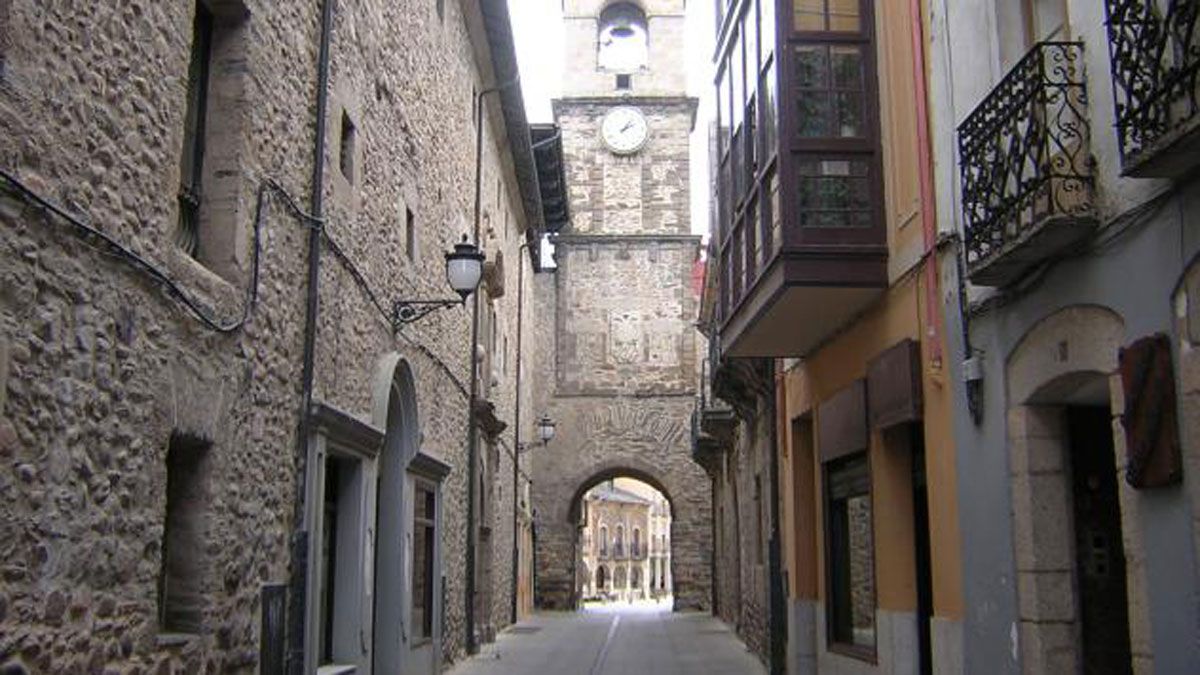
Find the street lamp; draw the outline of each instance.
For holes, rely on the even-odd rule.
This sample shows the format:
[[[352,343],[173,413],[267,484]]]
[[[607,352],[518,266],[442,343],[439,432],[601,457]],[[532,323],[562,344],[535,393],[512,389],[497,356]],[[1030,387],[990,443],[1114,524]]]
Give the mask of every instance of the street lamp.
[[[544,415],[537,421],[537,434],[543,445],[547,444],[555,436],[555,423],[548,416]]]
[[[397,332],[402,325],[415,322],[437,309],[465,304],[467,298],[476,291],[480,283],[485,255],[473,244],[468,241],[467,235],[463,235],[461,243],[455,244],[453,251],[445,254],[446,274],[448,284],[460,297],[456,299],[428,300],[396,300],[393,306],[393,330]]]

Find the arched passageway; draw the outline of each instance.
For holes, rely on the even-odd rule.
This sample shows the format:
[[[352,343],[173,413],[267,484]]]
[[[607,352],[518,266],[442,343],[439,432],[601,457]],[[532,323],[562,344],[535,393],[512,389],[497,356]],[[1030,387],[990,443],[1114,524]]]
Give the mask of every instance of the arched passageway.
[[[584,601],[669,601],[674,609],[710,609],[711,538],[709,485],[698,465],[699,481],[688,472],[668,472],[631,458],[581,471],[571,479],[542,484],[542,510],[539,514],[537,595],[539,606],[550,609],[578,608]],[[581,576],[584,569],[593,571]]]
[[[643,602],[667,602],[671,600],[670,584],[671,554],[670,548],[671,506],[665,494],[647,483],[630,477],[619,477],[598,482],[581,495],[574,511],[578,516],[576,543],[576,569],[581,571],[574,603]],[[615,569],[611,585],[602,577],[591,579],[587,570],[602,569],[604,565],[613,565]],[[651,539],[648,546],[645,538],[648,533]]]

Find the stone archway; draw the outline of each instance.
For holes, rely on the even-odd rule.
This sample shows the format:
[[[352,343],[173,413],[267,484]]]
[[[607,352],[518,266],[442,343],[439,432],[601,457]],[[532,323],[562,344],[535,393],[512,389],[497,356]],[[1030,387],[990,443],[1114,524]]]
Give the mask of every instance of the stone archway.
[[[566,609],[578,606],[574,586],[579,556],[576,547],[582,500],[589,489],[607,480],[620,477],[628,477],[644,482],[662,493],[670,506],[671,519],[670,538],[670,569],[663,577],[670,580],[675,609],[709,610],[711,541],[709,484],[698,465],[689,465],[699,477],[691,471],[666,471],[636,456],[629,456],[596,463],[550,484],[542,483],[543,497],[539,514],[538,563],[538,602],[541,607],[549,609]],[[609,569],[608,585],[613,586],[616,572]],[[614,531],[610,525],[610,537]]]
[[[1145,597],[1144,559],[1138,514],[1131,490],[1121,478],[1124,439],[1119,420],[1113,413],[1122,391],[1117,366],[1118,351],[1124,339],[1124,321],[1109,309],[1096,306],[1077,306],[1062,309],[1034,324],[1009,355],[1006,367],[1008,398],[1008,440],[1021,648],[1023,672],[1041,674],[1078,671],[1084,659],[1080,580],[1077,567],[1075,504],[1072,470],[1078,447],[1073,447],[1068,410],[1087,408],[1104,413],[1101,423],[1112,427],[1101,431],[1112,438],[1101,446],[1112,456],[1095,458],[1116,481],[1119,504],[1119,552],[1123,554],[1128,636],[1133,657],[1150,654],[1149,624],[1139,599]]]
[[[386,430],[383,449],[380,455],[376,499],[376,524],[374,573],[373,663],[376,671],[398,671],[404,663],[403,636],[401,632],[406,596],[403,574],[397,573],[403,568],[406,524],[403,518],[407,467],[417,451],[419,440],[419,421],[414,377],[408,362],[395,353],[383,358],[377,367],[374,385],[372,420],[377,426]]]

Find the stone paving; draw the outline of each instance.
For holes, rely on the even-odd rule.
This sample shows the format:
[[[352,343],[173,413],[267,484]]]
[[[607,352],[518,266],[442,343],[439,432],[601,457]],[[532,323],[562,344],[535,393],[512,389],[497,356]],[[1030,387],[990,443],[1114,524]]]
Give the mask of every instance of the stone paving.
[[[448,675],[622,675],[626,674],[735,675],[763,675],[766,671],[759,661],[724,623],[706,613],[671,613],[669,605],[648,603],[595,606],[577,612],[549,612],[537,614],[504,631],[495,642],[482,648],[480,654],[451,668]]]

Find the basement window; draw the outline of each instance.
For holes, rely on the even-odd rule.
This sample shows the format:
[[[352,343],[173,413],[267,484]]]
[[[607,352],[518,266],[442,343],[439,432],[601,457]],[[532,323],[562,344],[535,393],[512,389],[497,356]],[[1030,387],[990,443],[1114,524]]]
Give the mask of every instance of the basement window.
[[[177,431],[170,438],[166,458],[167,482],[166,507],[163,528],[161,566],[159,578],[159,626],[164,633],[196,634],[202,631],[204,602],[203,581],[206,565],[205,547],[206,521],[208,510],[208,493],[207,489],[209,442]]]
[[[618,74],[615,78],[616,83],[615,84],[617,90],[627,90],[631,89],[631,75],[627,74]]]
[[[355,154],[357,138],[356,128],[348,113],[343,110],[341,119],[339,165],[340,171],[343,176],[349,183],[353,184],[355,180]]]

